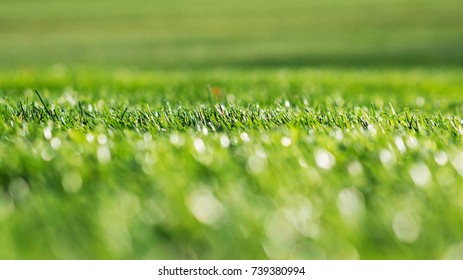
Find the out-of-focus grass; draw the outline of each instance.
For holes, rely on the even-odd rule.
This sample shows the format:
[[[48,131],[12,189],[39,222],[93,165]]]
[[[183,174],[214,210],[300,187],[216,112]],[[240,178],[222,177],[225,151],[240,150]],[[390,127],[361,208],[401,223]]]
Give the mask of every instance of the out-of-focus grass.
[[[72,71],[60,66],[47,71],[17,71],[1,72],[0,80],[0,258],[137,258],[153,258],[250,259],[254,258],[403,259],[461,258],[463,251],[463,179],[462,110],[463,74],[461,70],[293,70],[241,71],[233,70],[188,72]],[[46,104],[41,102],[32,89],[38,89]]]
[[[23,259],[66,258],[151,259],[155,258],[248,259],[257,258],[400,259],[463,258],[463,162],[462,127],[463,59],[463,6],[460,0],[300,1],[220,1],[204,0],[62,1],[2,0],[0,6],[0,258]],[[332,67],[289,69],[289,67],[315,66]],[[362,70],[351,66],[372,66]],[[40,92],[43,103],[33,91]]]
[[[21,66],[38,67],[56,63],[105,66],[106,67],[131,65],[145,68],[233,66],[252,67],[326,65],[342,66],[363,65],[385,66],[410,65],[463,65],[463,32],[463,5],[460,0],[352,1],[302,1],[298,0],[278,1],[271,0],[231,1],[202,0],[198,1],[179,0],[175,1],[156,0],[113,1],[109,0],[79,1],[74,0],[58,1],[3,0],[0,4],[0,67],[4,68]]]

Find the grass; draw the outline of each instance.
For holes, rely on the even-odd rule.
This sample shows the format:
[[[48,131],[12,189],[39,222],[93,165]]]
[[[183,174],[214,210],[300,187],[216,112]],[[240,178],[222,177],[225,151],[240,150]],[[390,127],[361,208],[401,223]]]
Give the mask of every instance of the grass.
[[[463,6],[460,0],[303,1],[241,0],[232,1],[138,0],[53,1],[1,0],[0,13],[0,259],[380,259],[463,259],[463,147],[462,143],[463,43]]]
[[[107,67],[133,66],[147,69],[158,68],[196,68],[207,69],[211,67],[304,67],[308,65],[349,67],[369,65],[375,67],[408,66],[461,66],[463,62],[463,42],[463,6],[460,0],[410,0],[344,1],[340,0],[322,1],[287,0],[284,4],[274,0],[233,1],[196,0],[194,4],[187,0],[166,1],[134,0],[130,2],[105,0],[85,1],[68,0],[64,2],[49,0],[38,1],[22,0],[3,0],[0,4],[0,54],[1,68],[34,67],[47,67],[56,63],[75,65]]]
[[[463,227],[463,178],[462,111],[463,73],[459,68],[369,69],[238,69],[178,71],[94,70],[56,66],[45,70],[7,70],[0,74],[0,258],[23,259],[59,258],[110,259],[267,259],[293,258],[310,259],[423,259],[462,258]]]

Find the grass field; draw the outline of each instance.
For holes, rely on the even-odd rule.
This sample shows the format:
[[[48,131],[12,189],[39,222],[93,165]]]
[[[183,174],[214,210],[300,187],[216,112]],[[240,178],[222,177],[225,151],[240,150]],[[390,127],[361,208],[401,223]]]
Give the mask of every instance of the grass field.
[[[196,1],[194,5],[185,0],[175,2],[134,0],[127,4],[111,1],[4,1],[0,2],[0,236],[0,259],[463,259],[463,67],[463,5],[458,1],[353,1],[247,1]]]
[[[460,0],[382,0],[322,1],[288,0],[283,2],[274,0],[197,0],[193,2],[189,0],[136,0],[128,1],[101,0],[89,1],[65,0],[2,0],[0,4],[0,67],[15,67],[25,65],[30,67],[45,66],[55,63],[87,65],[97,65],[105,67],[135,66],[150,69],[158,67],[167,68],[251,67],[308,66],[401,66],[406,65],[441,66],[460,66],[463,62],[463,19],[463,5]]]
[[[463,87],[463,71],[339,70],[293,70],[247,71],[196,72],[97,72],[3,73],[0,84],[5,90],[1,102],[1,178],[4,191],[0,200],[1,234],[2,258],[430,258],[461,257],[463,229],[463,146],[461,142],[463,105],[459,100]],[[46,105],[42,103],[31,87],[37,87]]]

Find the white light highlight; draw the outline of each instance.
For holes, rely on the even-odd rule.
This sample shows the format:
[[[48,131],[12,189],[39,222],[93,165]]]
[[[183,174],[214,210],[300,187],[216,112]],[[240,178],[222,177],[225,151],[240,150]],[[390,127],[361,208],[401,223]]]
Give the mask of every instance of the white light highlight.
[[[206,151],[206,147],[202,139],[198,138],[196,138],[193,143],[195,148],[198,153],[204,153]]]
[[[109,148],[106,146],[100,146],[97,151],[97,155],[98,161],[102,164],[108,163],[111,159],[111,154]]]
[[[187,203],[189,208],[191,212],[198,221],[202,223],[208,225],[216,224],[223,215],[225,211],[224,207],[221,203],[209,190],[203,189],[199,189],[192,193],[189,197]]]
[[[421,162],[422,163],[417,163],[411,166],[409,173],[413,181],[417,187],[422,188],[426,187],[430,182],[432,178],[431,173],[429,169],[426,164]]]
[[[415,219],[408,213],[404,212],[397,212],[394,216],[392,223],[392,227],[395,235],[401,242],[408,243],[412,243],[416,241],[419,236],[421,229],[420,222]]]
[[[328,170],[332,168],[335,165],[336,161],[334,155],[327,151],[323,149],[319,149],[314,152],[315,159],[318,166],[323,169]]]

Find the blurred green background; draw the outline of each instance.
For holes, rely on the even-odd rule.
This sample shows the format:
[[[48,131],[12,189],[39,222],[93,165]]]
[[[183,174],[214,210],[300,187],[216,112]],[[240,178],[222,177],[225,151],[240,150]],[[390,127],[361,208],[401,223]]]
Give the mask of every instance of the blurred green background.
[[[338,0],[320,1],[288,0],[284,1],[268,0],[192,0],[139,0],[125,1],[103,0],[40,0],[1,0],[0,6],[0,68],[24,66],[42,67],[57,63],[111,67],[120,66],[133,66],[149,68],[247,67],[314,66],[454,66],[463,64],[463,2],[459,0],[382,0],[372,1],[362,0],[344,1]]]

